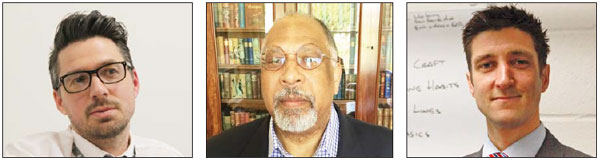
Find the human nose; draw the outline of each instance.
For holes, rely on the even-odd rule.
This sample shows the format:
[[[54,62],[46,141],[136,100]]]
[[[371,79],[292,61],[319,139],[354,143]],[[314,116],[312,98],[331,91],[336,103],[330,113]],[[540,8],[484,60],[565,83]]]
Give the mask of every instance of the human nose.
[[[304,79],[303,75],[299,72],[300,67],[296,62],[296,55],[294,54],[290,54],[285,56],[289,58],[284,63],[282,68],[283,72],[283,74],[280,79],[280,83],[285,86],[289,87],[293,87],[297,86],[302,83]]]
[[[90,86],[88,90],[89,90],[90,96],[96,99],[100,98],[101,97],[106,97],[108,94],[108,90],[105,85],[100,79],[98,76],[91,75]]]
[[[507,64],[500,64],[496,73],[496,77],[495,84],[496,88],[500,89],[501,90],[506,89],[514,85],[514,79],[509,65]]]

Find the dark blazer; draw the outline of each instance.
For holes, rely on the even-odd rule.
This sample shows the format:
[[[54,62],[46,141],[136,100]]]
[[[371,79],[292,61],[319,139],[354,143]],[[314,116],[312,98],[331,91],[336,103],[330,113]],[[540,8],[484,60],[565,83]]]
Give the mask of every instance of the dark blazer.
[[[391,130],[363,122],[342,114],[336,104],[334,105],[337,112],[340,124],[337,157],[393,157],[393,135]],[[269,117],[265,117],[232,129],[225,131],[221,134],[207,139],[207,157],[268,157],[268,144],[269,140],[268,136],[269,128]]]
[[[535,156],[536,157],[546,158],[553,157],[592,157],[580,151],[574,149],[568,146],[562,144],[552,135],[548,129],[546,129],[546,136],[539,150]],[[482,156],[482,152],[483,146],[480,150],[474,153],[464,156],[467,157],[480,157]]]

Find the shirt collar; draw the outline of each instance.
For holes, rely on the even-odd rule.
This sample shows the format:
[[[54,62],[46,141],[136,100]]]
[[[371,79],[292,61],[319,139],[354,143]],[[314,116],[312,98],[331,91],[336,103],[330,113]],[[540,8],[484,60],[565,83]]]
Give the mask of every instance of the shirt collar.
[[[75,131],[70,127],[70,130],[73,136],[74,140],[74,147],[72,148],[77,148],[81,154],[82,155],[88,157],[102,157],[106,155],[112,156],[115,157],[113,155],[101,149],[81,136]],[[134,150],[134,146],[135,144],[133,135],[130,134],[129,141],[129,145],[126,151],[122,154],[117,157],[122,157],[124,156],[129,157],[133,157],[135,153]]]
[[[313,157],[336,157],[337,155],[338,144],[339,134],[339,119],[335,110],[333,102],[331,106],[330,118],[328,122],[327,126],[317,149],[313,155]],[[269,125],[269,157],[294,157],[286,151],[278,139],[276,134],[274,130],[273,118],[271,117]]]
[[[512,144],[502,152],[506,153],[510,157],[535,157],[541,146],[545,138],[546,134],[545,126],[541,122],[540,125],[533,131],[517,141]],[[485,139],[482,152],[482,157],[488,157],[488,155],[493,153],[500,152],[491,141],[487,135]]]

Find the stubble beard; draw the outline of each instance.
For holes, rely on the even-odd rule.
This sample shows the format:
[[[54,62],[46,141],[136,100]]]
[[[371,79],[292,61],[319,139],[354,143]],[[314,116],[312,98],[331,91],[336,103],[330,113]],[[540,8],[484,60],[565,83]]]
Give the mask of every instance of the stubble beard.
[[[104,118],[100,120],[90,120],[88,115],[90,111],[99,106],[103,106],[110,105],[123,112],[122,106],[119,102],[105,99],[95,99],[94,102],[86,107],[86,113],[85,122],[75,121],[71,121],[72,126],[83,136],[86,138],[102,139],[106,139],[115,137],[123,132],[127,127],[129,123],[129,118],[124,118],[118,115],[117,116]]]

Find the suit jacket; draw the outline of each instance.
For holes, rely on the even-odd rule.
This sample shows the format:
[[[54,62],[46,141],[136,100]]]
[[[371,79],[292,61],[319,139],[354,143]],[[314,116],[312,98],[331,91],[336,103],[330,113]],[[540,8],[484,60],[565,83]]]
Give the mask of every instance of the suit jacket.
[[[550,132],[546,127],[546,136],[539,150],[535,156],[536,157],[548,158],[551,157],[592,157],[580,151],[574,149],[568,146],[561,144]],[[467,157],[480,157],[482,156],[482,152],[483,146],[480,150],[474,153],[464,156]]]
[[[339,135],[337,157],[393,157],[393,138],[392,131],[388,129],[363,122],[350,117],[341,113],[338,107],[334,104],[339,120]],[[268,157],[269,137],[268,139],[269,125],[269,121],[270,117],[265,117],[232,129],[223,132],[222,134],[212,137],[207,140],[207,157]]]

